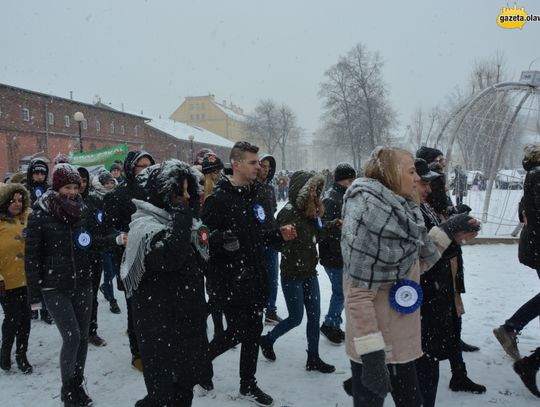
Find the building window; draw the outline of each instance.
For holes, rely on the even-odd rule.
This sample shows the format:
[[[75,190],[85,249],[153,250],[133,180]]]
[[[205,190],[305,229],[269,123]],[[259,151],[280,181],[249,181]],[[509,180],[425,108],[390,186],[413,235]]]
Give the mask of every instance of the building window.
[[[199,120],[199,116],[200,118],[199,114],[196,114],[196,120]]]
[[[195,110],[195,106],[196,105],[192,104],[190,106],[191,111]]]
[[[97,119],[95,125],[96,128],[96,132],[99,132],[100,130],[100,123]]]
[[[54,125],[54,114],[49,112],[48,115],[48,125]]]
[[[111,122],[110,127],[111,134],[115,134],[115,127],[114,122]]]
[[[205,114],[203,114],[205,113],[201,114],[201,120],[204,120],[205,118]]]
[[[70,117],[69,115],[65,115],[64,117],[65,127],[70,127]]]
[[[96,145],[93,143],[91,143],[89,147],[91,151],[92,150],[96,150]]]
[[[134,128],[134,132],[135,136],[138,136],[138,126],[137,124]]]
[[[121,135],[125,135],[125,126],[123,125],[121,125],[120,129],[120,133]]]
[[[193,121],[194,120],[194,116],[192,113],[190,116],[190,120]]]
[[[25,108],[23,108],[22,111],[23,120],[27,122],[31,121],[30,120],[30,114],[29,109]]]
[[[82,129],[87,130],[88,128],[88,123],[87,119],[83,119],[82,124]]]

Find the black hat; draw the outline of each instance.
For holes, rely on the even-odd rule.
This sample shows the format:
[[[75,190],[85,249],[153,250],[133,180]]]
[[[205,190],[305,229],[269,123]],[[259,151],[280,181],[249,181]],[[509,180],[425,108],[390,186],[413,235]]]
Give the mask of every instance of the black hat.
[[[437,149],[424,146],[423,146],[418,149],[416,153],[416,157],[424,160],[429,164],[433,162],[436,158],[442,155],[444,155],[443,152]]]
[[[109,171],[104,170],[100,172],[98,176],[98,181],[103,185],[110,181],[114,181],[114,177],[112,175]]]
[[[442,175],[438,173],[430,170],[427,163],[424,159],[418,158],[415,161],[415,165],[416,171],[419,177],[425,182],[430,182],[437,178],[441,176]]]
[[[223,162],[215,154],[211,153],[207,153],[204,157],[202,161],[202,173],[204,174],[208,174],[218,170],[223,170],[224,166]]]
[[[110,167],[110,171],[112,172],[113,170],[117,170],[122,171],[122,166],[118,163],[114,162],[116,163],[113,163]]]
[[[334,174],[334,179],[336,182],[348,179],[355,179],[356,177],[356,172],[354,168],[349,164],[345,163],[339,163],[335,169]]]
[[[33,165],[31,170],[32,174],[37,173],[41,173],[48,174],[48,168],[46,164],[41,162],[39,162],[34,165]]]

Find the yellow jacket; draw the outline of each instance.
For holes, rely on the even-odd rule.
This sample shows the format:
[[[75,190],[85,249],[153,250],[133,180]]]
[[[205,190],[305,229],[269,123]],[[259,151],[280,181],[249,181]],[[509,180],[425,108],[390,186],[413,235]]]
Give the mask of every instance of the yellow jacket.
[[[27,224],[29,202],[30,198],[27,191],[19,184],[6,184],[0,186],[0,206],[4,206],[7,202],[12,197],[14,192],[19,192],[23,194],[24,201],[23,213],[16,217],[11,218],[5,213],[0,213],[0,280],[4,280],[6,290],[13,289],[26,286],[25,267],[24,257],[25,245],[23,231]]]

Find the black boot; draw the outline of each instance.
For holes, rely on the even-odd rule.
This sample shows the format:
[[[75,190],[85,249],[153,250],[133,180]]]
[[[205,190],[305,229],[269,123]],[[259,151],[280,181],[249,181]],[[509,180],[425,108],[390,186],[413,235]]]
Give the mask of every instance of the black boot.
[[[312,353],[308,352],[308,356],[306,364],[306,370],[311,371],[318,371],[322,373],[331,373],[335,371],[335,367],[326,363],[322,361],[317,353]]]
[[[353,396],[352,387],[352,378],[349,378],[343,382],[343,388],[346,393],[351,397]]]
[[[267,360],[271,361],[275,361],[276,357],[275,353],[273,349],[273,344],[269,338],[268,335],[265,335],[260,337],[260,347],[263,355]]]
[[[514,370],[520,377],[524,384],[529,390],[533,394],[538,397],[540,397],[540,392],[537,386],[536,381],[536,377],[537,373],[540,368],[540,348],[537,348],[532,355],[523,358],[515,362],[513,366]]]
[[[464,363],[456,369],[452,371],[452,376],[449,384],[449,388],[453,391],[458,392],[469,392],[475,394],[482,394],[486,392],[486,387],[482,385],[478,384],[474,382],[468,378],[466,369]]]
[[[41,320],[46,323],[50,325],[54,324],[54,323],[53,319],[48,311],[44,309],[43,309],[39,312],[41,312]]]
[[[64,404],[64,407],[79,407],[76,396],[76,386],[74,380],[70,380],[62,385],[61,392],[61,400]]]
[[[77,376],[74,381],[75,391],[77,402],[78,402],[78,406],[83,407],[87,407],[93,404],[92,400],[87,393],[86,388],[84,381],[84,376]]]
[[[480,348],[476,346],[465,343],[462,339],[460,342],[460,344],[462,351],[467,352],[476,352],[480,350]]]
[[[31,364],[28,362],[27,358],[26,353],[21,353],[16,355],[16,362],[19,370],[20,370],[25,374],[30,374],[33,372],[33,368]]]
[[[7,345],[3,344],[0,350],[0,367],[2,370],[9,371],[11,368],[11,346],[8,347]]]

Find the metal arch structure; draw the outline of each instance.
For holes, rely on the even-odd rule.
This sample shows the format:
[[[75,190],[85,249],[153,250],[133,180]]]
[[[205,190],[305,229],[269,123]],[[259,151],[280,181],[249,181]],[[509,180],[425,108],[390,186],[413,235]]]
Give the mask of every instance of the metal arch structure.
[[[481,100],[498,91],[521,91],[525,93],[516,107],[510,119],[501,131],[498,147],[496,151],[496,156],[489,171],[489,179],[485,197],[482,215],[482,222],[487,222],[488,212],[492,189],[502,154],[503,149],[510,133],[513,125],[521,109],[531,94],[540,92],[538,87],[528,83],[520,82],[501,82],[488,87],[478,94],[472,97],[454,111],[442,126],[436,140],[435,146],[437,146],[448,126],[455,120],[457,120],[457,124],[454,129],[449,140],[446,157],[448,162],[450,162],[454,142],[463,123],[474,106]]]

